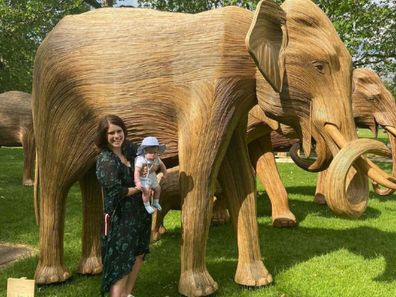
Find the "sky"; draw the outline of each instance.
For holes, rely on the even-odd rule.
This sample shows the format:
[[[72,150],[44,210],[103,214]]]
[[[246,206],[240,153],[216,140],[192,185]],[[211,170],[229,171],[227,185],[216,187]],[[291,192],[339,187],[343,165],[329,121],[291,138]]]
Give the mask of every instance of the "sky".
[[[120,5],[137,6],[137,0],[125,0],[123,1],[118,1],[118,3],[116,4]]]

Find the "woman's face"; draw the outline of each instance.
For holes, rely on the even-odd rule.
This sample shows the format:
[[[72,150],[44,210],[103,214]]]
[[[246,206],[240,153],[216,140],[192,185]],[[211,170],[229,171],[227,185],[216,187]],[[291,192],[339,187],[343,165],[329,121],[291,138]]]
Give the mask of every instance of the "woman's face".
[[[110,123],[107,131],[107,138],[108,144],[110,149],[116,149],[121,148],[125,138],[124,133],[121,127]]]

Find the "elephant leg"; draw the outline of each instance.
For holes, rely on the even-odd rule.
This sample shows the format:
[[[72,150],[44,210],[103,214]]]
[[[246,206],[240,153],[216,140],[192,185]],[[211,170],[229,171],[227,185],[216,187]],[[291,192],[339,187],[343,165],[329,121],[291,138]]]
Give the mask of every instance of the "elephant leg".
[[[234,131],[239,124],[239,119],[245,118],[243,128],[238,132],[242,135],[246,135],[247,115],[255,102],[255,81],[250,79],[242,80],[238,78],[223,78],[213,82],[204,80],[192,84],[189,90],[193,104],[191,110],[179,114],[179,140],[180,186],[182,206],[182,234],[181,257],[181,272],[179,284],[179,293],[188,296],[206,296],[212,294],[217,290],[218,286],[209,273],[205,263],[206,245],[213,208],[213,198],[216,186],[216,180],[221,164]],[[244,148],[246,152],[246,143]]]
[[[181,262],[181,273],[179,283],[179,291],[182,295],[189,296],[205,296],[213,294],[218,288],[217,284],[213,279],[207,270],[205,261],[206,245],[212,212],[213,204],[213,190],[214,186],[210,187],[208,183],[208,164],[196,164],[194,160],[190,160],[190,165],[185,167],[180,162],[180,185],[182,201],[182,231]],[[212,187],[212,191],[208,190]]]
[[[259,138],[249,144],[249,151],[253,166],[256,168],[256,173],[265,189],[271,202],[272,210],[272,223],[274,227],[291,227],[296,225],[296,219],[294,215],[290,210],[288,204],[288,196],[285,188],[281,180],[272,150],[272,147],[270,134],[266,134],[261,138]]]
[[[101,190],[96,178],[94,165],[92,166],[79,182],[81,190],[83,210],[83,223],[82,246],[82,254],[78,266],[77,271],[82,274],[99,274],[102,270],[101,252],[100,243],[100,236],[103,211],[103,203]]]
[[[94,156],[94,151],[90,150],[83,146],[72,149],[66,145],[55,145],[52,143],[58,139],[51,138],[44,140],[36,141],[38,150],[37,151],[38,176],[40,191],[40,240],[39,244],[40,252],[40,257],[35,274],[36,284],[45,284],[62,282],[69,278],[70,274],[64,263],[64,228],[66,199],[70,188],[75,181],[86,171],[83,166],[88,169],[93,164]],[[62,138],[63,143],[73,143],[66,137]],[[81,138],[86,136],[83,132]],[[63,129],[55,129],[55,131],[59,131]],[[71,133],[69,137],[75,137]],[[47,143],[44,147],[43,143]]]
[[[47,284],[61,282],[65,281],[70,277],[70,273],[65,265],[63,256],[64,252],[64,243],[63,245],[64,235],[65,203],[69,187],[66,190],[58,181],[62,178],[58,175],[51,176],[51,182],[43,184],[43,176],[50,176],[43,168],[40,172],[40,232],[40,255],[38,264],[35,273],[35,280],[37,284]]]
[[[326,170],[319,172],[317,176],[317,183],[316,190],[314,198],[314,202],[315,202],[319,204],[326,204],[324,186],[327,170]]]
[[[21,140],[23,148],[24,154],[23,178],[22,182],[24,186],[33,186],[34,182],[34,177],[33,179],[34,174],[35,154],[36,154],[35,147],[35,143],[34,138],[33,129],[23,130]]]
[[[256,189],[253,171],[250,162],[246,148],[247,147],[245,138],[246,122],[240,124],[234,133],[219,172],[219,179],[224,195],[228,200],[228,205],[231,218],[236,232],[238,247],[238,264],[235,276],[235,281],[239,284],[249,286],[259,286],[268,284],[272,282],[272,277],[267,270],[262,262],[258,236],[258,228],[256,219],[257,215],[256,210]]]

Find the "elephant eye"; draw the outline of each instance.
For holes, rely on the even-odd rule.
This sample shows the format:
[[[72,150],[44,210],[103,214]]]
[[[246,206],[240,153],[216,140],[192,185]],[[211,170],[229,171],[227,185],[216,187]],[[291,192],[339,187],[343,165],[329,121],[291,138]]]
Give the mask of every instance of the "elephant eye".
[[[379,95],[377,94],[369,96],[368,95],[368,99],[373,102],[376,103],[380,102],[379,101]]]
[[[324,74],[325,67],[325,63],[321,61],[313,61],[312,63],[315,69],[320,73]]]

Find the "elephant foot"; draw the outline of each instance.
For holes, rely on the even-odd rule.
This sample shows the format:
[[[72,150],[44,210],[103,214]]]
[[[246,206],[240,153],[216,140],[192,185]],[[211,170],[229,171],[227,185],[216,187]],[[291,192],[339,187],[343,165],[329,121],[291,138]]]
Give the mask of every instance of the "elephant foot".
[[[218,285],[213,279],[207,271],[208,270],[194,272],[190,270],[181,274],[179,282],[179,291],[182,295],[190,297],[205,296],[211,295],[218,289]]]
[[[326,204],[325,196],[324,195],[320,193],[316,193],[314,197],[314,202],[318,204]]]
[[[217,225],[229,223],[230,217],[229,213],[227,209],[216,209],[218,210],[214,210],[213,212],[212,221],[211,219],[212,224],[217,224]]]
[[[102,262],[100,257],[90,257],[84,258],[82,257],[77,268],[77,272],[81,274],[98,274],[102,272],[103,268]]]
[[[31,179],[27,179],[23,181],[23,185],[26,186],[34,186],[34,181]]]
[[[289,211],[285,212],[287,213],[273,214],[272,217],[272,223],[273,227],[284,228],[295,227],[297,224],[296,219],[293,213]]]
[[[35,274],[35,280],[36,284],[47,284],[63,282],[67,280],[71,275],[70,273],[65,266],[47,266],[39,264],[36,269]]]
[[[263,261],[256,261],[252,263],[238,264],[237,270],[235,276],[235,282],[241,285],[252,287],[262,286],[270,284],[273,281],[272,276],[268,271],[264,265]]]

